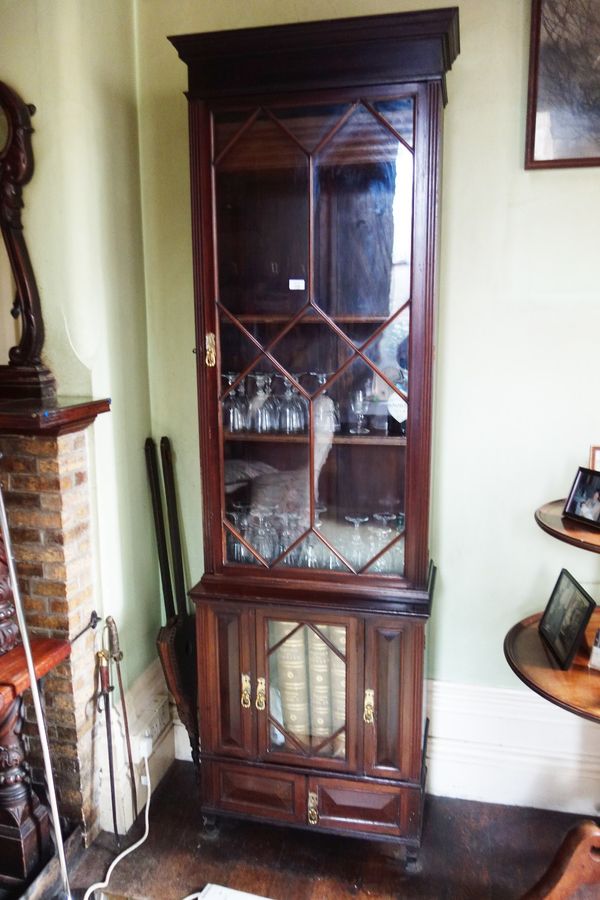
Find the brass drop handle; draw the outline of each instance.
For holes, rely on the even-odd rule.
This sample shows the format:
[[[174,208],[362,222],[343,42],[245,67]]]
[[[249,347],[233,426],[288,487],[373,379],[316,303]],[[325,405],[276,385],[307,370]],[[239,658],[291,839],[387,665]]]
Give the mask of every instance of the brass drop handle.
[[[259,677],[257,680],[256,696],[255,703],[256,709],[259,711],[264,711],[266,707],[266,682],[264,677]]]
[[[250,675],[243,673],[241,676],[241,700],[240,700],[242,708],[247,709],[251,708],[251,684]]]
[[[319,820],[318,807],[318,796],[316,792],[308,792],[308,814],[307,816],[309,825],[317,825]]]
[[[215,335],[212,331],[206,334],[205,343],[206,352],[205,357],[205,362],[207,367],[214,367],[216,364],[216,340]]]
[[[365,689],[364,702],[363,719],[365,724],[372,725],[374,724],[374,690],[370,689]]]

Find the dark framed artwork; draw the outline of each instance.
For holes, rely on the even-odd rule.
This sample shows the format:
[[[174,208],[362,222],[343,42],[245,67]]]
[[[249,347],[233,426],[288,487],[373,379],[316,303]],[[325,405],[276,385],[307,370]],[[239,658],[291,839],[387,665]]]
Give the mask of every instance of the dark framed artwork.
[[[563,512],[563,516],[593,528],[600,529],[600,471],[587,468],[580,466],[567,498]]]
[[[566,569],[562,569],[539,624],[539,633],[562,669],[569,668],[582,640],[587,624],[596,605],[592,598]]]
[[[532,9],[525,168],[539,168],[600,165],[600,2],[596,0],[532,0]]]

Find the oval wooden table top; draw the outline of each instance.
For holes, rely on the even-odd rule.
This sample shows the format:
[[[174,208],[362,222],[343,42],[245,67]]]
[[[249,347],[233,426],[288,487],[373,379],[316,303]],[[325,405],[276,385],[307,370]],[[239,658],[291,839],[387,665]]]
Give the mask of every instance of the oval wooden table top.
[[[562,670],[541,638],[537,627],[543,613],[537,613],[516,624],[507,634],[504,643],[504,653],[509,664],[517,676],[531,689],[554,704],[592,721],[600,722],[600,670],[592,669],[588,666],[589,654],[596,631],[600,626],[600,607],[593,612],[580,648],[570,669]]]
[[[545,531],[560,540],[593,552],[600,553],[600,531],[577,522],[562,517],[562,512],[567,500],[563,499],[550,502],[539,508],[535,514],[535,519],[538,525]]]

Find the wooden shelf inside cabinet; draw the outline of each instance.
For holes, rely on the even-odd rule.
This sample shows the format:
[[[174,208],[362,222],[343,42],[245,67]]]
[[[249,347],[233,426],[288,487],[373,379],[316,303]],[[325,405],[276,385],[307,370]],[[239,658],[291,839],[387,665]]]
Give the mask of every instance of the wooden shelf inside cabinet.
[[[225,431],[224,438],[226,442],[249,443],[309,444],[309,436],[305,434],[296,434],[290,435],[274,433],[263,434],[248,432],[234,433]],[[333,445],[389,446],[401,447],[406,446],[406,437],[401,436],[369,435],[335,435],[333,439]]]
[[[338,325],[372,325],[383,324],[391,320],[397,313],[394,312],[384,316],[346,315],[336,315],[328,314],[334,323]],[[242,324],[287,324],[291,320],[291,315],[271,314],[237,314],[231,312],[235,319]],[[304,317],[298,320],[297,324],[306,325],[323,325],[323,319],[317,314],[308,314]]]
[[[562,517],[562,512],[567,502],[563,499],[550,502],[536,510],[535,519],[540,528],[559,540],[592,552],[600,553],[600,530],[595,530],[577,522]]]

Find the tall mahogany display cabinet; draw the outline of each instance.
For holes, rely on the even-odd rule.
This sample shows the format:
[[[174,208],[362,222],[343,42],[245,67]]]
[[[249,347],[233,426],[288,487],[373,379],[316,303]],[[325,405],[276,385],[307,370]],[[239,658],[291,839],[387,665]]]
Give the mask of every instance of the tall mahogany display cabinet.
[[[425,778],[424,649],[434,572],[428,553],[432,368],[441,121],[446,74],[458,52],[458,12],[450,9],[171,37],[189,72],[190,139],[205,563],[205,575],[191,593],[196,606],[202,807],[205,817],[226,814],[317,830],[400,841],[413,853],[419,847]]]

